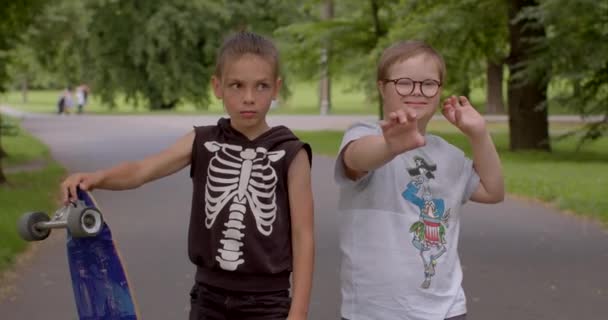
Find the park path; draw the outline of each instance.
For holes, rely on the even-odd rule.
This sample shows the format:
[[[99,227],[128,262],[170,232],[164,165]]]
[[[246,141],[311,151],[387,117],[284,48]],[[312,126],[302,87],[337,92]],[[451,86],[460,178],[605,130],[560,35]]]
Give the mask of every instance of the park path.
[[[460,249],[464,272],[464,286],[468,297],[469,319],[536,319],[540,320],[595,319],[608,319],[608,234],[595,222],[561,213],[540,204],[510,198],[498,205],[467,204],[462,223]],[[194,269],[187,259],[186,239],[190,200],[192,190],[187,169],[177,174],[134,190],[121,192],[97,191],[95,193],[122,251],[144,319],[185,319],[189,308],[188,292],[192,284]],[[49,146],[54,157],[71,172],[101,168],[126,160],[137,159],[160,150],[188,131],[194,125],[212,124],[218,119],[213,116],[49,116],[21,115],[23,127]],[[3,284],[4,299],[0,302],[0,319],[76,319],[65,253],[64,233],[56,232],[46,241],[36,245],[31,255]],[[337,319],[339,315],[337,220],[336,213],[338,188],[332,180],[334,159],[316,155],[313,161],[313,185],[315,200],[316,269],[310,319]],[[367,117],[271,116],[271,124],[284,124],[299,130],[310,129],[341,129],[352,121]]]

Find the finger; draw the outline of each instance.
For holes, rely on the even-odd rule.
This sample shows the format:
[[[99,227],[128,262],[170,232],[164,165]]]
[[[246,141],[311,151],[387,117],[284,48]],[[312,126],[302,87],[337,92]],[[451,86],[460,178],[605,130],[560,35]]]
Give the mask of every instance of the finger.
[[[81,179],[79,177],[78,179],[74,179],[74,182],[69,184],[69,190],[70,194],[69,197],[71,201],[76,201],[77,199],[77,186],[79,183],[77,182]]]
[[[408,122],[406,114],[404,110],[399,110],[397,111],[398,119],[400,124],[404,124]]]
[[[63,204],[67,204],[69,200],[68,197],[69,191],[68,193],[67,187],[65,183],[66,182],[62,183],[60,187],[61,191],[61,200]]]
[[[454,108],[454,113],[455,123],[457,124],[461,123],[462,117],[462,109],[460,108]]]
[[[381,121],[380,122],[380,126],[383,131],[385,131],[391,128],[394,124],[394,122],[389,120],[383,120]]]
[[[461,107],[463,106],[461,105],[459,100],[456,96],[452,96],[453,105],[458,108]]]
[[[470,104],[470,103],[466,97],[465,96],[461,96],[459,97],[460,103],[463,106],[469,106]]]
[[[447,120],[451,123],[455,123],[456,119],[455,118],[455,108],[451,105],[447,106],[446,106],[442,112],[442,113]]]
[[[392,120],[396,120],[398,117],[396,112],[391,112],[389,115],[389,119]]]
[[[407,110],[406,111],[406,117],[407,121],[411,122],[416,120],[417,118],[417,114],[415,110],[409,109]]]

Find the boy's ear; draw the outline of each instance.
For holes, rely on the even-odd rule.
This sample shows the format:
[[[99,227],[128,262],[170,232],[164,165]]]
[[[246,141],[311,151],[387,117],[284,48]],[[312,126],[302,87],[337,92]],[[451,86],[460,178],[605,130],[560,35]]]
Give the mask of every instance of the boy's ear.
[[[283,83],[281,78],[279,77],[277,77],[275,84],[275,90],[273,98],[276,99],[277,99],[281,88]]]
[[[377,81],[377,87],[379,92],[382,99],[384,99],[384,89],[383,91],[385,83],[382,81]]]
[[[213,75],[211,79],[211,84],[215,95],[217,99],[222,99],[221,80],[222,79],[220,79],[214,75]]]

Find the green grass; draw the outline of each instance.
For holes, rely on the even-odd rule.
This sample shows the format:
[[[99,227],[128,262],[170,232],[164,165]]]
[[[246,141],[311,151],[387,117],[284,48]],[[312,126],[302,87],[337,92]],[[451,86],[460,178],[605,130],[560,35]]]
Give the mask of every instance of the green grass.
[[[27,171],[7,174],[8,183],[0,185],[0,271],[6,269],[14,260],[14,256],[26,248],[27,243],[19,238],[16,231],[16,222],[23,213],[34,210],[40,210],[50,212],[56,208],[56,197],[59,183],[65,172],[63,168],[50,158],[48,149],[41,143],[20,129],[20,134],[15,137],[2,136],[2,144],[9,157],[3,160],[3,167],[8,168],[38,160],[44,161],[49,164],[41,169],[33,171]]]
[[[223,114],[222,104],[213,95],[210,90],[211,101],[207,110],[196,109],[194,105],[186,103],[178,106],[175,111],[149,111],[143,106],[136,107],[131,103],[127,103],[120,97],[116,99],[117,108],[110,109],[102,104],[93,91],[89,103],[86,107],[86,112],[97,114],[140,114],[144,113],[163,114],[193,114],[197,113],[216,114]],[[342,80],[332,82],[332,114],[378,114],[377,103],[367,101],[362,90],[354,89],[349,82]],[[314,82],[298,82],[290,84],[291,95],[288,100],[281,103],[279,108],[271,110],[271,114],[318,114],[318,84]],[[37,90],[28,92],[28,103],[23,103],[21,93],[17,91],[12,91],[0,96],[0,104],[5,104],[24,111],[43,113],[56,113],[56,103],[61,90]],[[475,107],[481,112],[485,112],[485,88],[478,87],[471,89],[470,99]],[[573,112],[560,106],[552,106],[549,114],[568,114]],[[447,92],[443,94],[452,94]]]
[[[56,104],[61,90],[39,90],[28,92],[28,103],[23,103],[21,92],[13,91],[0,95],[0,104],[5,104],[24,111],[42,113],[56,113]],[[273,114],[318,114],[317,99],[318,85],[311,83],[297,83],[291,88],[292,94],[288,100],[280,104],[278,108],[271,110]],[[351,86],[344,82],[336,82],[333,87],[333,114],[377,114],[376,105],[371,105],[365,101],[365,96],[361,91],[351,90]],[[117,108],[110,109],[102,104],[99,98],[93,93],[85,111],[89,113],[100,114],[135,114],[150,113],[144,106],[135,107],[130,103],[125,102],[123,98],[116,99]],[[180,105],[175,111],[156,111],[152,113],[157,114],[189,114],[198,113],[219,114],[223,113],[223,108],[220,102],[210,92],[211,102],[207,110],[198,110],[191,104]]]
[[[18,135],[14,136],[4,136],[0,137],[1,141],[1,144],[8,154],[8,158],[3,159],[3,167],[9,167],[30,162],[41,159],[48,159],[50,155],[48,148],[39,141],[34,138],[25,131],[20,129]]]
[[[591,217],[608,225],[608,199],[605,194],[608,189],[608,138],[604,138],[587,145],[580,151],[576,151],[576,138],[572,137],[566,140],[552,141],[553,153],[539,152],[512,152],[508,150],[508,132],[498,129],[492,133],[500,155],[503,166],[507,192],[516,195],[543,200],[554,205],[559,209],[571,211],[581,215]],[[338,131],[306,132],[296,132],[300,138],[310,143],[315,153],[332,156],[336,155],[343,133]],[[443,130],[439,125],[430,130],[470,154],[470,147],[467,140],[463,135],[452,130]],[[552,127],[552,132],[564,130],[564,124],[556,128]]]

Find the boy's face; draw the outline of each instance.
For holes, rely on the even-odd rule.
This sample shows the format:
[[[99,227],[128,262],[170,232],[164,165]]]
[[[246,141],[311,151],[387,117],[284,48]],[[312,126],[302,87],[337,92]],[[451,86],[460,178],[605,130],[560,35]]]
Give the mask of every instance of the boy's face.
[[[410,80],[401,80],[398,85],[394,82],[388,82],[378,81],[378,87],[383,99],[384,114],[385,120],[389,113],[400,109],[407,108],[415,111],[417,115],[418,127],[424,132],[429,121],[434,114],[439,103],[441,92],[441,86],[435,89],[432,81],[441,82],[438,64],[434,58],[424,54],[420,54],[397,63],[390,67],[388,74],[388,79],[392,80],[408,78],[414,81],[413,87],[413,91],[408,93],[409,89],[408,85],[402,85]],[[419,83],[424,81],[426,84]]]
[[[264,58],[253,54],[246,54],[238,58],[226,61],[220,78],[213,76],[212,81],[214,93],[217,98],[222,100],[226,111],[231,119],[231,125],[240,131],[251,131],[266,126],[266,115],[271,104],[272,100],[276,98],[281,86],[281,80],[276,76],[276,72],[271,62]]]

